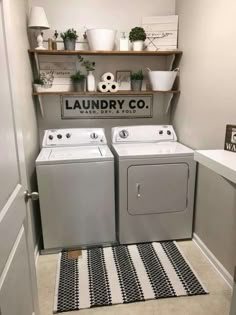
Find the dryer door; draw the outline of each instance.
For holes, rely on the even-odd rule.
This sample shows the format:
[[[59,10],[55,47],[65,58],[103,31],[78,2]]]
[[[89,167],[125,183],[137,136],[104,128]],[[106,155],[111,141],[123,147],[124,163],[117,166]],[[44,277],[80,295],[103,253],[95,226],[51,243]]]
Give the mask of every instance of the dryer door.
[[[138,165],[129,167],[128,172],[128,212],[132,215],[139,215],[161,213],[177,212],[184,211],[187,206],[188,184],[189,165],[185,163],[177,163],[175,164],[140,165]]]

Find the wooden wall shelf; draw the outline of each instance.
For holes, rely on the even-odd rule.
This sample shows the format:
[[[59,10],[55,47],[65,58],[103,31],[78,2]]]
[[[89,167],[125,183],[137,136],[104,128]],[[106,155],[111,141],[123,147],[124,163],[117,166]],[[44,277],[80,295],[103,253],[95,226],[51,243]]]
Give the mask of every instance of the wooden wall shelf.
[[[42,95],[82,95],[80,96],[87,95],[111,95],[109,96],[116,95],[143,95],[162,94],[177,94],[181,92],[177,90],[172,90],[170,91],[142,91],[138,92],[134,91],[121,91],[114,93],[108,92],[104,93],[100,92],[63,92],[57,91],[33,92],[34,97],[35,96]]]
[[[71,51],[63,50],[35,50],[29,49],[29,53],[33,54],[44,55],[98,55],[129,56],[164,56],[177,55],[181,55],[182,51],[178,50],[158,51],[100,51],[80,50]]]
[[[81,55],[104,56],[131,56],[162,57],[166,57],[168,65],[167,68],[171,70],[177,67],[182,55],[182,51],[178,50],[154,51],[101,51],[79,50],[72,51],[62,50],[44,50],[30,49],[28,50],[35,79],[39,76],[40,67],[39,69],[39,55],[52,56],[76,56]],[[162,94],[165,96],[167,104],[166,111],[166,115],[168,112],[174,95],[177,95],[181,92],[178,90],[173,90],[169,91],[142,91],[138,92],[130,91],[120,91],[116,93],[86,92],[67,92],[53,91],[32,92],[36,102],[39,104],[42,117],[44,117],[43,102],[43,96],[79,95],[83,96],[90,95],[111,95],[149,95]]]

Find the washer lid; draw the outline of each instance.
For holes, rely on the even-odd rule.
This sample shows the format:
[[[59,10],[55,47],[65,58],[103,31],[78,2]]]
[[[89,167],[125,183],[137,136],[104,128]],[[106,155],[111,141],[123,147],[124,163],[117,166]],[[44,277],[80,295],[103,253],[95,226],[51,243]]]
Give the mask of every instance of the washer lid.
[[[192,155],[193,157],[194,152],[193,150],[177,142],[161,142],[157,143],[153,143],[125,144],[113,144],[113,147],[119,158],[141,158],[160,157],[181,156]]]
[[[101,146],[81,146],[77,147],[51,148],[43,148],[40,153],[36,161],[36,164],[53,164],[60,163],[89,162],[113,160],[113,156],[108,146],[103,145]]]

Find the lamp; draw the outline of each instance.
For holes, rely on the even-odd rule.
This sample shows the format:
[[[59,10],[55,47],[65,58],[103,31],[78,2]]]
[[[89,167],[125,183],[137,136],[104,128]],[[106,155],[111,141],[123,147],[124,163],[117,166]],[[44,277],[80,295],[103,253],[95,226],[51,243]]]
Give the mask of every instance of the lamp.
[[[47,29],[49,29],[49,26],[47,18],[44,10],[43,7],[33,7],[31,10],[28,27],[32,29],[34,29],[39,30],[39,34],[37,35],[37,39],[38,47],[35,48],[37,49],[45,49],[43,46],[43,35],[42,30]]]

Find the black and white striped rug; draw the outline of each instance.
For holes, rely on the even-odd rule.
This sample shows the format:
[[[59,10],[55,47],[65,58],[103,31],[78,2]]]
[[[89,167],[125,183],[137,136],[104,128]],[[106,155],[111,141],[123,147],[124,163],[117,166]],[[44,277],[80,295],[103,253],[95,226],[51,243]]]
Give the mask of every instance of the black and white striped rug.
[[[55,297],[54,312],[57,313],[100,306],[124,303],[128,303],[153,299],[191,295],[197,295],[206,294],[207,292],[193,270],[184,258],[175,242],[171,242],[149,243],[134,245],[122,245],[104,248],[95,248],[82,251],[82,256],[74,259],[68,259],[68,252],[62,252],[59,257],[58,266]]]

